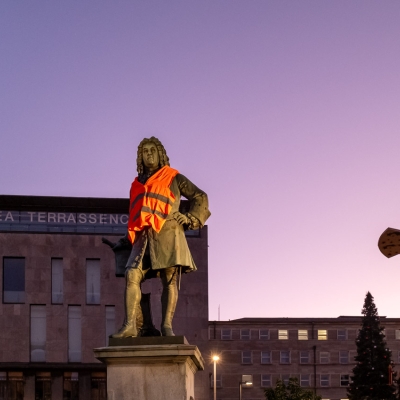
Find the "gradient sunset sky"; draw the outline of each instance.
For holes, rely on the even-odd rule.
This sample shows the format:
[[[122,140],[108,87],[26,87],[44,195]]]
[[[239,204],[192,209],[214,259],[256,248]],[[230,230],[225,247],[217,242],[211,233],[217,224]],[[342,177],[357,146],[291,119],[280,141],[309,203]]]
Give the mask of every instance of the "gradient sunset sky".
[[[134,176],[137,145],[143,137],[156,136],[165,144],[172,165],[209,194],[210,203],[209,236],[210,320],[217,319],[219,304],[221,320],[249,317],[336,317],[340,315],[360,315],[366,291],[372,292],[380,315],[400,318],[400,256],[387,260],[376,247],[379,236],[388,227],[400,228],[400,2],[360,0],[311,1],[259,0],[78,1],[4,0],[0,1],[0,194],[18,195],[105,197],[127,197]]]

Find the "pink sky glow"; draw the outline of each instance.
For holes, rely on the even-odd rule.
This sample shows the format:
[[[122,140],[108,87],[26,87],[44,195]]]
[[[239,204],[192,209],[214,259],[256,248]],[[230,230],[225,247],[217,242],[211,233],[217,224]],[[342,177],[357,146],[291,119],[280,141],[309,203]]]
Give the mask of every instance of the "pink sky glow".
[[[334,317],[341,315],[360,315],[365,294],[369,289],[375,298],[380,315],[400,318],[400,256],[387,260],[377,249],[378,236],[388,227],[400,228],[400,1],[341,0],[329,1],[242,0],[164,1],[55,1],[1,0],[0,5],[0,194],[99,197],[126,197],[135,174],[136,146],[143,137],[155,135],[164,143],[173,166],[208,193],[212,215],[208,222],[209,234],[210,320],[217,319],[220,304],[221,320],[249,317]]]

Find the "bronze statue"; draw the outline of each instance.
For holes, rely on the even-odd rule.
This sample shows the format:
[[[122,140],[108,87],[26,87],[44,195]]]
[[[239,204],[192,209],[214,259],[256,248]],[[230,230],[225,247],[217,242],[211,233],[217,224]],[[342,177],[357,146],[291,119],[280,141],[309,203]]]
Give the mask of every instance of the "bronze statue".
[[[125,319],[121,329],[110,337],[115,338],[135,337],[140,334],[136,323],[138,316],[142,294],[140,285],[146,279],[157,277],[161,278],[163,289],[161,300],[162,306],[162,313],[161,332],[163,336],[174,336],[172,322],[178,298],[177,280],[179,274],[195,271],[196,267],[188,247],[184,232],[185,229],[200,229],[210,215],[207,195],[184,176],[169,166],[169,159],[163,146],[156,137],[142,140],[138,147],[137,156],[137,168],[138,176],[131,185],[129,218],[127,235],[116,244],[112,249],[125,248],[131,245],[130,255],[125,267]],[[190,205],[188,213],[180,213],[179,208],[181,195],[189,200]]]

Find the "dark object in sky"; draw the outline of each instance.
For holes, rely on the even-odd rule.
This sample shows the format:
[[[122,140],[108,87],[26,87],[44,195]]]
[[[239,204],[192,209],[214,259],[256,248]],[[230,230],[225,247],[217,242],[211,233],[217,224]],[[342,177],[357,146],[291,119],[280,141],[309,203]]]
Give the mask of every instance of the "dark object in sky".
[[[383,255],[389,258],[393,257],[400,253],[400,230],[392,228],[387,228],[381,235],[378,242],[378,246]]]

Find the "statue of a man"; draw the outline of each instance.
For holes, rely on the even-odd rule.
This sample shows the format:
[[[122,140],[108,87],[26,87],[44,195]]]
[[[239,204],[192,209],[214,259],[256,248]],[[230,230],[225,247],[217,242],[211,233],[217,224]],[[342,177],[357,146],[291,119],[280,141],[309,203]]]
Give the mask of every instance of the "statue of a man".
[[[119,331],[110,337],[117,338],[134,337],[138,336],[138,330],[136,324],[136,314],[141,298],[141,284],[144,280],[157,276],[161,278],[163,289],[161,300],[162,304],[162,313],[161,332],[163,336],[174,336],[172,322],[178,298],[177,280],[179,274],[197,270],[188,247],[184,232],[185,229],[200,229],[210,215],[207,195],[184,176],[169,166],[169,159],[163,146],[157,138],[152,137],[148,139],[143,139],[138,147],[137,158],[137,170],[138,174],[131,186],[128,232],[125,238],[133,245],[125,270],[126,285],[125,292],[125,320]],[[182,214],[179,210],[181,195],[189,200],[190,206],[188,213]]]

